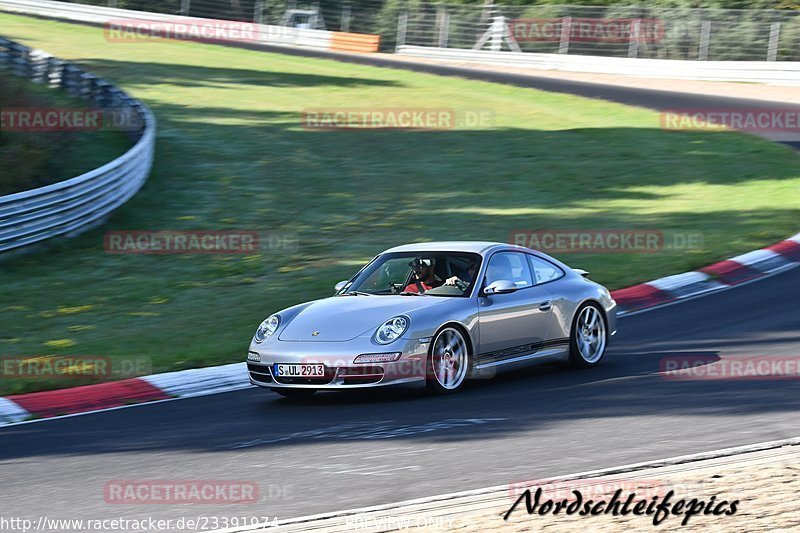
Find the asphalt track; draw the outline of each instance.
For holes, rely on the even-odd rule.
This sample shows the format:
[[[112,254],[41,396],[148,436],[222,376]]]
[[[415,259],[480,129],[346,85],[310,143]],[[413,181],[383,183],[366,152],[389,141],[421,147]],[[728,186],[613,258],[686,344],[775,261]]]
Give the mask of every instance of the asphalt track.
[[[658,110],[676,110],[775,111],[784,112],[793,110],[800,113],[800,96],[797,104],[751,99],[689,93],[578,81],[524,73],[494,71],[467,67],[415,62],[413,58],[402,59],[386,54],[357,54],[298,49],[275,46],[251,45],[244,43],[228,44],[228,46],[241,47],[304,57],[318,57],[365,65],[414,71],[446,76],[467,78],[547,91],[565,93],[590,98],[594,98]],[[795,148],[800,148],[800,138],[781,142]],[[653,78],[653,84],[656,88],[660,81]]]
[[[266,391],[253,389],[0,428],[0,499],[5,517],[91,518],[276,517],[280,519],[470,489],[797,436],[800,425],[800,383],[796,381],[675,381],[658,374],[660,360],[666,356],[699,355],[713,358],[743,355],[800,356],[800,268],[764,280],[622,319],[604,365],[594,370],[577,372],[544,366],[475,383],[455,397],[428,397],[413,391],[325,394],[303,402],[285,400]],[[259,484],[262,501],[247,505],[125,505],[105,503],[102,490],[109,480],[232,479]],[[729,106],[730,99],[599,86],[522,76],[515,84],[568,92],[590,91],[593,96],[651,107]],[[486,73],[490,77],[521,76]]]
[[[659,363],[664,356],[698,355],[723,358],[740,355],[765,355],[797,358],[800,348],[800,268],[764,280],[622,319],[604,365],[589,372],[540,367],[475,383],[456,396],[427,397],[413,391],[383,391],[379,393],[321,394],[309,401],[296,402],[254,389],[9,427],[0,430],[0,499],[14,516],[71,518],[221,516],[276,516],[280,519],[520,481],[796,436],[800,427],[800,383],[796,381],[676,381],[659,374]],[[103,498],[103,485],[113,479],[226,479],[258,482],[263,501],[247,505],[108,505]]]

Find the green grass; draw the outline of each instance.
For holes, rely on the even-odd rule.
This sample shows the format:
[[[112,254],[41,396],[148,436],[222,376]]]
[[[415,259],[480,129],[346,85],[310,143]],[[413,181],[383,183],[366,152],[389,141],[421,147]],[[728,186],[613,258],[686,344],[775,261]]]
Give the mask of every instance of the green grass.
[[[105,164],[122,154],[132,144],[127,136],[119,131],[101,130],[97,131],[60,131],[40,132],[0,131],[0,196],[46,185],[74,177]],[[66,109],[85,110],[91,107],[84,101],[66,96],[62,91],[51,89],[5,72],[0,72],[0,103],[4,109]]]
[[[160,123],[155,171],[142,191],[100,229],[0,262],[0,351],[3,355],[76,354],[150,358],[153,372],[241,361],[256,324],[271,312],[295,303],[330,294],[332,285],[380,250],[404,242],[452,239],[507,240],[513,228],[637,228],[703,232],[704,248],[690,253],[562,255],[567,263],[591,270],[596,280],[617,288],[704,265],[785,238],[800,226],[800,164],[792,150],[749,136],[729,132],[662,132],[656,112],[599,101],[474,81],[183,42],[136,44],[104,42],[102,30],[0,14],[3,35],[78,61],[150,104]],[[114,229],[255,229],[298,235],[299,249],[243,256],[201,255],[115,255],[103,253],[103,232]],[[444,131],[307,131],[299,123],[304,108],[392,107],[490,109],[496,117],[492,126]],[[64,385],[57,381],[28,382],[0,380],[2,394]]]

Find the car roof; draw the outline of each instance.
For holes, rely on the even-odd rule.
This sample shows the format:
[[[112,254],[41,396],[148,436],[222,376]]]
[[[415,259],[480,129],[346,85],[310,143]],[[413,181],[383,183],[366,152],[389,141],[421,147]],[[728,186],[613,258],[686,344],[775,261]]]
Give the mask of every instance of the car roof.
[[[383,253],[398,252],[470,252],[485,255],[498,249],[512,249],[527,250],[527,249],[516,245],[484,241],[441,241],[437,242],[431,242],[407,244],[388,249]]]

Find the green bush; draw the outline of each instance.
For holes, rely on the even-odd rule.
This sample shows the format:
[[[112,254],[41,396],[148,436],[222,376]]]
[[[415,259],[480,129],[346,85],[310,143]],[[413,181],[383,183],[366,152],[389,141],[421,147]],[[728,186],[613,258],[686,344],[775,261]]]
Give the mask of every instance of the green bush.
[[[0,130],[0,196],[42,186],[71,178],[101,165],[120,155],[131,144],[124,134],[114,131],[58,132],[36,132],[4,131]],[[0,71],[0,100],[4,109],[86,107],[85,103],[68,98],[59,92]]]

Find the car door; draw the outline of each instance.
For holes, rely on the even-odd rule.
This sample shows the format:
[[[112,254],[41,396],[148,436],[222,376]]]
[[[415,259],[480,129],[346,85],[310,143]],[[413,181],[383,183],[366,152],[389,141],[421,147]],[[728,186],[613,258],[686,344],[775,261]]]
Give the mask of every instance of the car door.
[[[546,287],[540,287],[535,285],[527,255],[521,252],[501,251],[493,254],[488,260],[485,279],[478,297],[479,311],[479,330],[480,346],[477,363],[480,365],[499,362],[530,354],[538,350],[549,337],[552,321],[550,294]],[[514,293],[484,295],[482,290],[493,282],[502,279],[512,281],[517,288]]]

